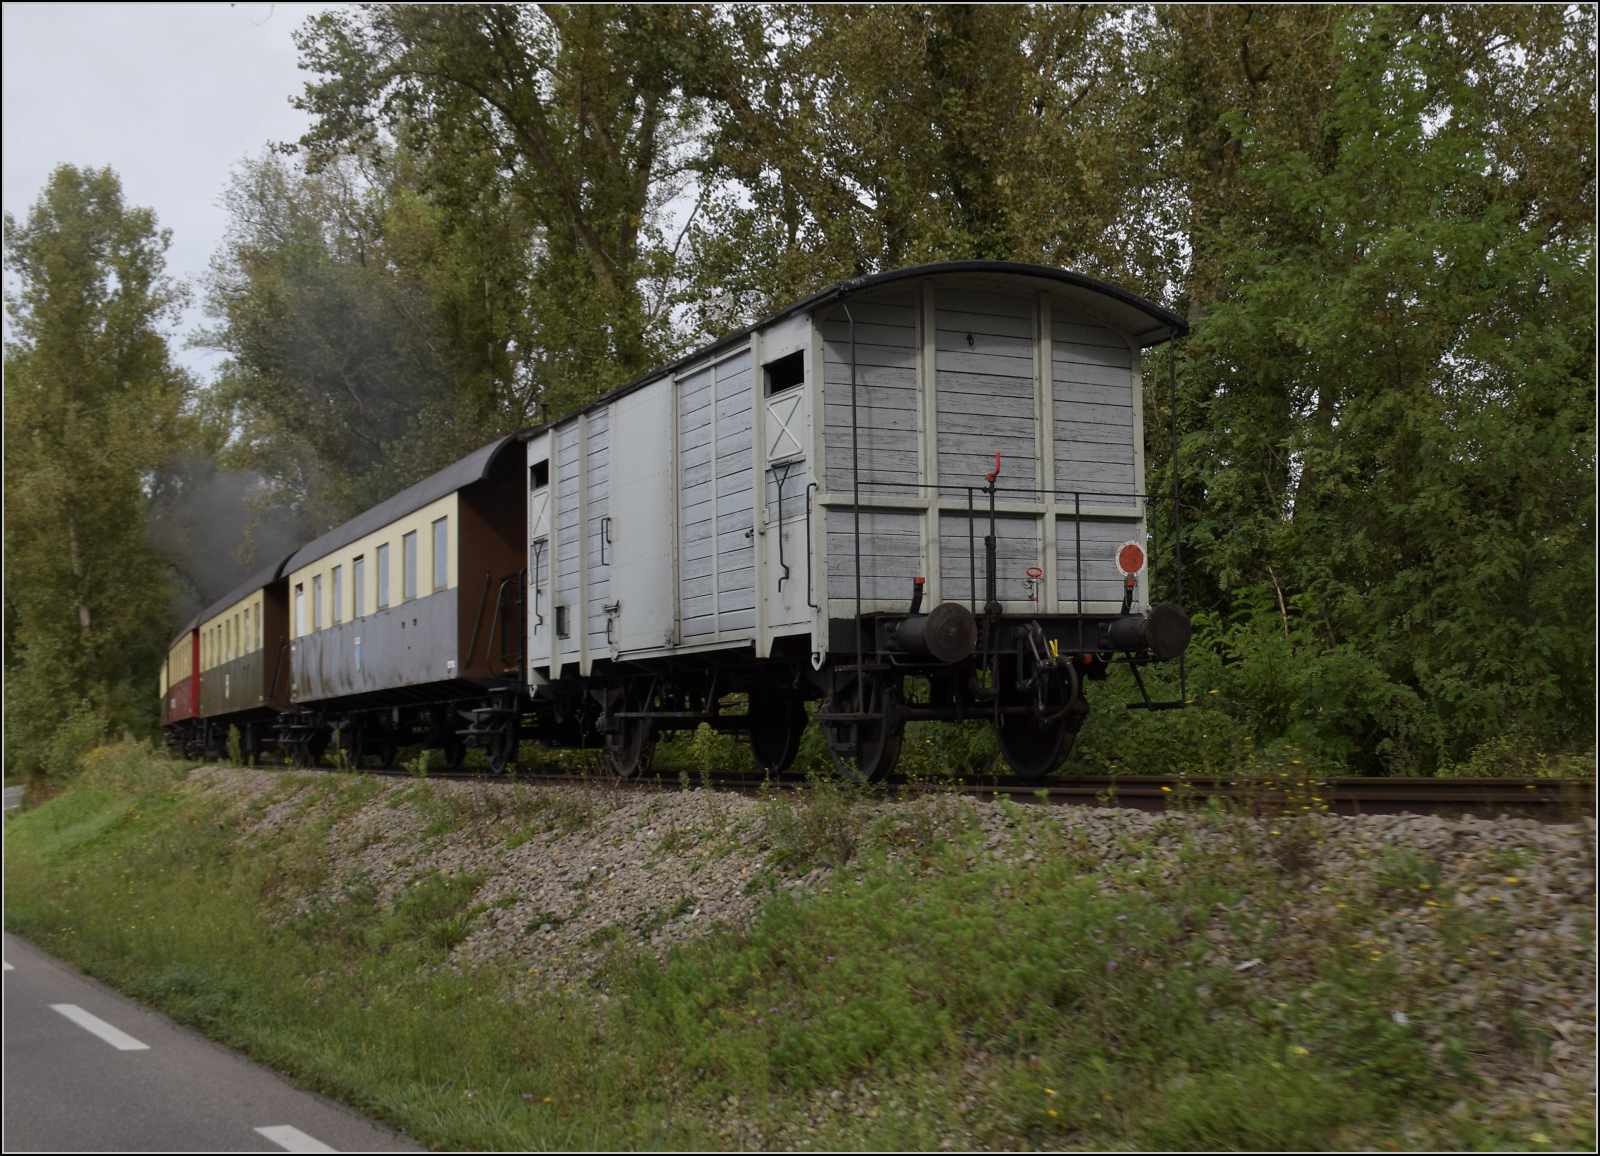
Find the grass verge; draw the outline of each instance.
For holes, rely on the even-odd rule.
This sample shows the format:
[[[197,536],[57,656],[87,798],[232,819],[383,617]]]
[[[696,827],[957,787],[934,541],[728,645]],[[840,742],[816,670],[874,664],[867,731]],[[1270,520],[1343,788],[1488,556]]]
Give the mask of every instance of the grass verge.
[[[1311,880],[1280,834],[1237,815],[1199,816],[1162,850],[1128,844],[1113,859],[1054,811],[1019,808],[1002,842],[971,825],[908,832],[888,823],[860,827],[843,854],[838,813],[858,804],[820,791],[815,816],[772,813],[776,857],[839,864],[820,891],[799,899],[775,890],[749,933],[712,935],[659,963],[624,953],[586,989],[535,989],[509,965],[457,966],[451,954],[484,910],[474,902],[481,875],[430,873],[390,900],[329,860],[328,829],[388,788],[358,776],[279,774],[270,792],[247,802],[184,780],[184,768],[124,746],[102,753],[72,788],[6,823],[6,925],[114,985],[433,1146],[459,1149],[1099,1147],[1283,1150],[1373,1146],[1494,1148],[1592,1144],[1592,1127],[1580,1119],[1476,1111],[1489,1082],[1476,1073],[1488,1039],[1468,1022],[1428,1014],[1422,979],[1361,939],[1391,892],[1422,886],[1449,898],[1437,868],[1396,861],[1371,892],[1327,911],[1314,928],[1289,925]],[[1450,945],[1510,932],[1467,909],[1441,907],[1437,932]],[[1269,962],[1218,957],[1218,928]]]

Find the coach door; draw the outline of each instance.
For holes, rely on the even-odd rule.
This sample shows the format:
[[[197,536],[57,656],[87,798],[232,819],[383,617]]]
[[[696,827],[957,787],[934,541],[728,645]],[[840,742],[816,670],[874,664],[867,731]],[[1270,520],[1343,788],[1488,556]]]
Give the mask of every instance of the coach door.
[[[674,643],[673,479],[671,445],[673,430],[671,378],[649,385],[617,400],[613,405],[610,464],[610,521],[607,547],[615,612],[612,645],[618,653],[657,649]]]

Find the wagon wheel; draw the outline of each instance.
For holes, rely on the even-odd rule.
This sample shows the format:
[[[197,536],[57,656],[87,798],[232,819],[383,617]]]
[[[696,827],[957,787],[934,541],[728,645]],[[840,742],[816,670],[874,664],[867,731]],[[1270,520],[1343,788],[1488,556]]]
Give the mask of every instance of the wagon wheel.
[[[1016,664],[1008,657],[1002,659],[997,700],[996,733],[1002,755],[1013,772],[1025,779],[1038,779],[1058,769],[1070,751],[1084,716],[1080,683],[1076,670],[1069,665],[1058,671],[1042,671],[1033,688],[1019,688]],[[1027,708],[1027,713],[1003,713],[1006,708]]]
[[[864,783],[881,781],[891,773],[899,758],[904,732],[902,677],[897,675],[867,674],[861,713],[880,716],[872,719],[856,720],[825,726],[824,731],[836,771],[851,782]],[[834,693],[823,704],[824,713],[856,714],[858,706],[855,679],[835,683]]]
[[[623,779],[633,779],[645,774],[653,761],[655,742],[652,720],[647,718],[616,719],[616,729],[606,732],[606,749],[616,774]],[[654,679],[638,677],[612,693],[609,710],[644,711],[650,709],[654,694]]]
[[[770,775],[782,774],[792,766],[797,756],[808,720],[801,697],[790,693],[756,690],[749,694],[750,746],[757,763]]]
[[[398,738],[395,731],[385,727],[379,732],[379,736],[374,745],[376,758],[379,769],[386,769],[394,766],[398,753]]]
[[[241,754],[247,765],[254,765],[261,753],[261,737],[258,724],[250,723],[244,727],[241,736]]]
[[[466,752],[466,746],[460,736],[452,736],[446,739],[442,747],[442,752],[445,769],[456,770],[460,768],[464,760]]]
[[[515,765],[519,747],[521,729],[519,715],[514,714],[508,717],[504,725],[488,738],[485,748],[485,754],[491,772],[497,775],[504,774],[509,767]]]

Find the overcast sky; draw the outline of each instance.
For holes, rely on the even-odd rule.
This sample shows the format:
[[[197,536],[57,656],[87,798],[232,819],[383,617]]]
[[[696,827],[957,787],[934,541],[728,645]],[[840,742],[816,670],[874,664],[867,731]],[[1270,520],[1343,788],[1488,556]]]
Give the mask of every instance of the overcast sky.
[[[128,202],[153,208],[160,225],[173,231],[167,266],[174,277],[194,279],[204,270],[223,233],[226,219],[216,203],[234,163],[273,142],[298,138],[309,124],[287,101],[304,86],[290,33],[325,4],[5,4],[3,8],[3,135],[3,208],[21,220],[56,165],[110,166],[120,175]],[[179,350],[178,358],[204,376],[216,355]],[[197,308],[184,321],[185,332],[204,321]]]

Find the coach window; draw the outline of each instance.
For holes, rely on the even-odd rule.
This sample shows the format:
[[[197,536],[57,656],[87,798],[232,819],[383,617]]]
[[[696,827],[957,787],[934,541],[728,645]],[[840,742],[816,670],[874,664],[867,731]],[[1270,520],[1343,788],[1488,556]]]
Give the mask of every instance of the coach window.
[[[318,574],[313,577],[313,587],[312,624],[313,630],[320,630],[323,625],[323,612],[322,608],[323,588],[322,576]]]
[[[535,491],[545,488],[549,481],[549,465],[548,460],[533,463],[530,467],[530,490]]]
[[[304,593],[304,584],[296,584],[294,593],[295,609],[296,636],[302,636],[306,634],[306,623]]]
[[[376,604],[377,608],[386,608],[389,604],[389,560],[390,546],[386,543],[377,547],[377,595]]]
[[[352,590],[353,596],[353,618],[359,618],[365,615],[365,561],[364,556],[358,556],[353,562]]]
[[[413,599],[417,596],[418,569],[417,548],[417,532],[413,531],[404,535],[402,540],[403,550],[403,601]]]
[[[446,589],[448,578],[448,517],[433,521],[433,589],[437,591]]]
[[[342,566],[333,566],[331,573],[331,597],[330,602],[332,623],[337,624],[342,621]]]
[[[252,644],[254,636],[251,629],[251,608],[247,607],[243,613],[243,625],[244,629],[243,640],[243,652],[249,652],[252,648]]]
[[[261,603],[256,605],[256,626],[255,643],[257,650],[263,646],[264,627],[262,619]]]

